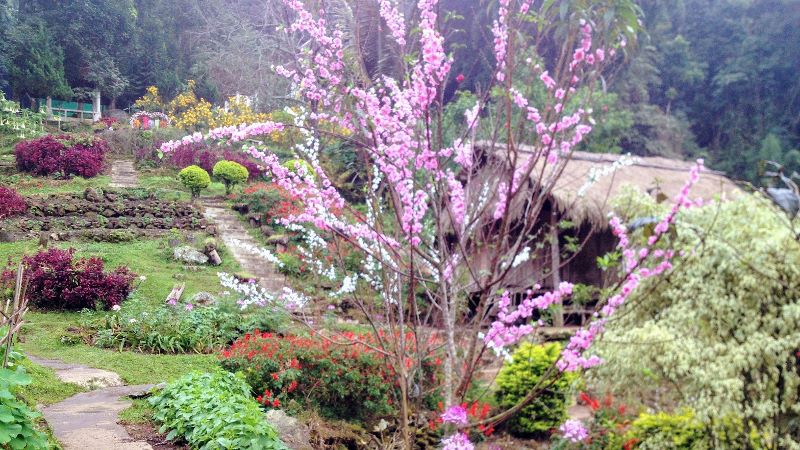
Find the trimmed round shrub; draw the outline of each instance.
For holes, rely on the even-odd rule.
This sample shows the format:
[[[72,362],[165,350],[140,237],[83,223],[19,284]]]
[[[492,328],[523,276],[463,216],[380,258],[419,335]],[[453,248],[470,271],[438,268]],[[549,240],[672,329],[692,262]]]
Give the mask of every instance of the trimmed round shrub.
[[[65,177],[78,176],[89,178],[96,176],[102,171],[105,155],[108,151],[108,146],[105,140],[92,136],[70,135],[63,135],[57,136],[50,135],[39,138],[20,142],[14,148],[18,170],[41,176],[58,175]]]
[[[119,305],[126,299],[132,290],[132,284],[137,275],[125,267],[120,267],[110,272],[104,272],[104,262],[98,258],[78,259],[74,258],[75,249],[63,250],[55,248],[40,252],[36,255],[23,258],[23,262],[27,284],[26,295],[33,306],[43,309],[68,310],[94,309],[98,305],[106,309]],[[4,285],[13,282],[13,267],[3,273]]]
[[[514,353],[512,361],[505,363],[498,374],[496,398],[502,409],[511,408],[528,395],[538,385],[544,388],[534,400],[524,407],[508,422],[509,430],[516,435],[535,437],[545,437],[567,419],[567,406],[569,386],[574,379],[574,375],[565,373],[560,375],[556,369],[549,377],[559,376],[558,380],[542,379],[561,354],[561,346],[557,343],[538,345],[524,342]]]
[[[192,165],[182,169],[179,173],[179,178],[181,182],[186,188],[190,190],[192,197],[199,197],[200,191],[208,187],[211,181],[210,177],[207,171],[196,165]]]
[[[24,198],[12,188],[3,186],[0,186],[0,220],[24,213],[27,209],[27,204]]]
[[[231,161],[219,161],[214,165],[213,172],[214,177],[222,181],[226,188],[226,193],[229,194],[234,186],[246,182],[249,176],[248,170],[239,163]]]
[[[283,162],[283,166],[292,172],[299,173],[302,167],[304,174],[311,175],[312,178],[316,178],[316,173],[312,166],[306,161],[301,159],[294,159]]]

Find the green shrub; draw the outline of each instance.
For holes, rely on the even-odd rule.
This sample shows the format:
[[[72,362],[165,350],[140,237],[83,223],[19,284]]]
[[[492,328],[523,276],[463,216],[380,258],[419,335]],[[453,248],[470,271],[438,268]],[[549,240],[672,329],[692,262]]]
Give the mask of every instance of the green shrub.
[[[305,174],[309,174],[312,178],[316,178],[316,172],[313,168],[307,161],[300,159],[294,159],[284,162],[283,165],[284,167],[293,172],[299,173],[298,169],[302,167],[304,170]]]
[[[558,358],[562,347],[557,343],[538,345],[523,342],[513,354],[513,360],[504,364],[498,375],[496,397],[501,408],[509,408],[515,405],[537,386],[544,388],[538,396],[511,419],[508,424],[511,432],[520,435],[541,437],[547,435],[549,431],[558,427],[567,417],[568,390],[574,376],[570,374],[560,374],[555,370],[550,376],[561,376],[554,382],[550,379],[543,380],[542,378]]]
[[[244,449],[287,450],[274,429],[266,420],[262,409],[250,395],[250,389],[241,376],[221,371],[210,373],[192,372],[171,383],[149,400],[154,409],[154,419],[161,424],[160,433],[168,432],[167,440],[183,439],[189,443],[192,448],[200,448],[209,450],[222,449]]]
[[[15,371],[0,367],[0,448],[48,449],[46,437],[36,429],[34,423],[41,415],[32,410],[23,402],[17,399],[15,392],[17,388],[31,383],[31,378],[22,366],[17,366]]]
[[[225,186],[227,195],[229,194],[234,186],[246,182],[249,176],[249,173],[247,169],[239,163],[232,161],[218,161],[213,168],[213,173],[214,177],[222,181]]]
[[[636,448],[644,450],[652,449],[657,450],[705,450],[711,448],[705,433],[703,424],[695,418],[694,413],[688,409],[676,414],[670,414],[662,412],[654,414],[643,413],[633,421],[627,436],[630,439],[635,439],[638,443]]]
[[[211,181],[208,172],[196,165],[192,165],[182,169],[179,173],[179,179],[184,186],[189,189],[193,197],[199,197],[200,191],[208,187]]]
[[[94,336],[94,344],[101,348],[129,349],[150,353],[210,353],[221,349],[246,332],[256,328],[269,331],[277,331],[282,325],[282,316],[270,308],[250,308],[243,311],[231,300],[219,300],[216,304],[209,306],[192,305],[190,311],[185,304],[165,305],[155,308],[138,299],[131,299],[117,312],[102,313],[93,311],[83,311],[82,316],[82,326]]]

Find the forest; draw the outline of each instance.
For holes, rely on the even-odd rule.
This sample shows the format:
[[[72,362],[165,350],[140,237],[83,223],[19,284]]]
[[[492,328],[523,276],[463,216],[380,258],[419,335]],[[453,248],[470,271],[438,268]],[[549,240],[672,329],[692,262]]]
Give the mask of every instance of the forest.
[[[735,1],[731,0],[642,0],[638,2],[641,25],[636,45],[626,49],[626,58],[603,79],[598,128],[585,147],[590,151],[691,158],[704,156],[710,166],[740,180],[758,181],[760,160],[776,161],[794,170],[800,169],[800,48],[800,4],[792,0]],[[238,93],[258,97],[260,107],[266,110],[286,104],[288,86],[272,74],[269,67],[286,58],[280,47],[280,9],[258,0],[120,0],[77,2],[54,0],[5,0],[0,13],[0,87],[11,97],[22,100],[46,96],[79,98],[91,90],[100,89],[106,103],[127,109],[151,84],[166,96],[175,96],[190,78],[197,81],[198,95],[214,103]],[[450,28],[447,50],[456,56],[455,73],[463,75],[463,81],[449,80],[447,88],[448,96],[464,90],[475,91],[486,85],[491,72],[491,21],[498,2],[472,2],[443,0],[440,15]],[[393,63],[392,45],[370,40],[373,70],[383,70]],[[364,33],[376,33],[368,18],[377,14],[377,8],[355,4],[357,23]]]

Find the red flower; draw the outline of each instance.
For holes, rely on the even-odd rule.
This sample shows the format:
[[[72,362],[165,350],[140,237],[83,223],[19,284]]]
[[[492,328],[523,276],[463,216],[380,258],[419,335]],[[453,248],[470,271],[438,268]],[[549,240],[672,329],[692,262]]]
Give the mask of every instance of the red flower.
[[[465,78],[463,74],[458,74],[456,78],[457,83],[459,83],[459,84],[463,82]]]
[[[592,411],[596,411],[600,406],[598,400],[592,397],[588,394],[582,391],[579,395],[580,400],[589,407]]]

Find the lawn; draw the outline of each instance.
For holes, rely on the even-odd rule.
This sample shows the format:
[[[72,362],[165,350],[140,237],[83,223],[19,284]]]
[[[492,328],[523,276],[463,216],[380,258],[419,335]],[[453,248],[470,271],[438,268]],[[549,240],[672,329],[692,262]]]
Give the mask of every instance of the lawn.
[[[166,244],[166,238],[154,238],[149,240],[142,240],[124,243],[68,242],[61,242],[54,244],[61,248],[76,248],[76,256],[85,257],[93,256],[102,258],[108,270],[124,264],[145,279],[136,281],[139,296],[156,305],[164,301],[175,284],[179,282],[186,282],[185,296],[190,296],[202,291],[217,293],[220,289],[217,272],[237,273],[240,269],[239,265],[223,247],[219,249],[223,264],[218,267],[204,266],[187,270],[183,264],[172,259],[171,250]],[[17,261],[22,254],[34,254],[37,250],[37,241],[29,240],[20,242],[0,244],[0,261],[5,262],[10,257]],[[202,243],[202,235],[198,232],[195,236],[198,245]]]
[[[207,370],[216,365],[216,355],[157,355],[102,349],[82,344],[71,345],[62,343],[60,338],[79,323],[79,312],[33,312],[27,314],[19,346],[20,350],[28,354],[115,371],[129,384],[147,384],[171,380],[191,370]],[[98,256],[105,262],[108,269],[125,264],[145,279],[136,281],[139,296],[155,306],[162,304],[176,282],[186,282],[184,293],[187,297],[201,291],[208,291],[216,294],[221,290],[216,273],[220,271],[236,272],[240,267],[223,248],[221,255],[224,262],[221,267],[201,267],[196,270],[186,270],[183,265],[173,260],[163,237],[149,240],[118,244],[86,242],[58,243],[58,247],[76,249],[79,256]],[[64,399],[81,390],[76,387],[58,381],[51,370],[27,363],[35,383],[22,391],[22,396],[31,404],[50,404]],[[0,244],[0,261],[4,262],[10,257],[16,260],[23,254],[34,254],[38,248],[35,240]]]

